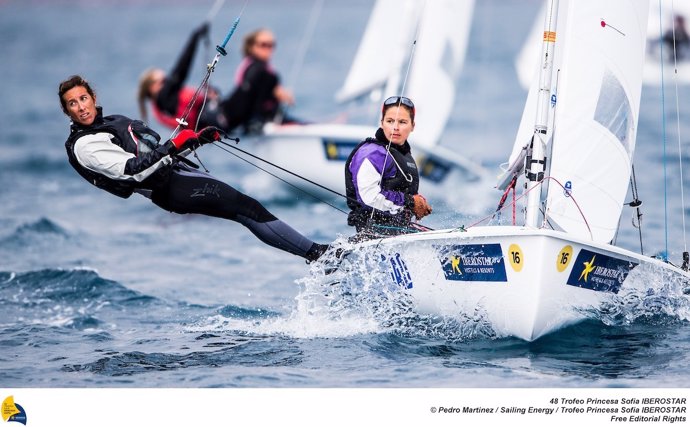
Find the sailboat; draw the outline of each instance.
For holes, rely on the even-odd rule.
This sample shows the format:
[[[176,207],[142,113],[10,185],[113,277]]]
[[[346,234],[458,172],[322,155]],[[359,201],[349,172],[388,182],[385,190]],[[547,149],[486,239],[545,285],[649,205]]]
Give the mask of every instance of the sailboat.
[[[448,193],[447,183],[477,181],[487,177],[487,172],[483,167],[441,144],[442,134],[453,107],[455,95],[455,82],[462,69],[470,31],[474,0],[441,0],[425,3],[419,0],[378,0],[375,4],[356,56],[343,86],[336,97],[341,103],[365,99],[379,107],[386,96],[399,93],[408,67],[408,55],[414,45],[414,52],[409,68],[406,93],[416,104],[418,113],[413,145],[421,175],[421,186],[427,195]],[[279,166],[285,170],[269,170],[290,185],[321,198],[333,199],[334,194],[345,194],[344,173],[345,161],[354,147],[365,138],[374,135],[380,119],[376,111],[370,125],[333,123],[320,123],[300,125],[285,125],[267,124],[262,135],[252,144],[254,154]],[[418,27],[421,31],[415,44],[415,32]]]
[[[510,160],[496,187],[507,191],[519,180],[524,180],[524,224],[474,226],[409,234],[372,240],[355,245],[329,280],[363,284],[371,277],[373,264],[391,285],[410,297],[415,311],[435,316],[483,318],[498,336],[509,336],[531,341],[594,316],[602,307],[624,293],[646,293],[650,277],[661,278],[666,283],[690,284],[689,272],[660,259],[647,256],[610,244],[616,235],[630,180],[636,139],[645,54],[648,2],[644,0],[549,0],[545,13],[539,79],[533,82]]]

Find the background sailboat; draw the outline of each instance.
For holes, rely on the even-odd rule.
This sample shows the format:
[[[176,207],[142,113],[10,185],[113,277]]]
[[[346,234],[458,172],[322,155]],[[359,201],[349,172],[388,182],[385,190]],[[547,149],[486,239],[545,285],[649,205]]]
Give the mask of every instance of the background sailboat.
[[[653,288],[651,278],[661,277],[664,291],[682,294],[690,279],[688,273],[668,263],[609,244],[615,235],[628,188],[636,140],[645,54],[648,5],[647,1],[550,0],[545,14],[539,78],[530,92],[510,164],[500,185],[505,187],[527,169],[525,226],[483,226],[426,232],[367,242],[359,246],[329,280],[345,284],[345,292],[351,293],[353,288],[371,289],[372,267],[382,271],[383,280],[403,287],[416,311],[437,316],[475,318],[488,323],[498,336],[514,336],[529,341],[593,316],[604,306],[625,298],[642,298],[661,290]]]
[[[300,177],[280,171],[271,171],[290,184],[320,197],[332,199],[334,195],[329,189],[344,195],[344,163],[352,149],[363,139],[374,134],[380,119],[378,108],[385,97],[403,92],[413,99],[417,107],[417,126],[411,138],[422,178],[421,191],[432,198],[447,198],[450,189],[447,183],[478,181],[486,177],[486,169],[457,153],[459,143],[446,146],[440,144],[445,126],[455,102],[455,82],[462,69],[470,31],[474,0],[424,2],[417,0],[396,1],[392,0],[379,0],[375,5],[351,69],[336,99],[342,102],[359,102],[366,105],[361,110],[371,111],[364,125],[331,123],[280,126],[271,123],[265,127],[265,133],[252,144],[254,153],[294,173]],[[315,186],[299,177],[321,184],[326,189]],[[458,197],[454,194],[452,200],[461,202]]]

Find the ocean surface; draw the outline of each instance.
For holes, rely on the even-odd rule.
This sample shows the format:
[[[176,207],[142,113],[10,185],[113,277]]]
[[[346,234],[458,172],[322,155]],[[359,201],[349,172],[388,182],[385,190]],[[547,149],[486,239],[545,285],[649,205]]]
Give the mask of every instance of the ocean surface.
[[[0,386],[15,388],[101,387],[170,388],[401,388],[686,387],[690,379],[690,300],[681,291],[619,308],[531,343],[496,336],[485,324],[432,323],[412,317],[399,322],[397,310],[374,300],[367,302],[380,310],[348,310],[313,296],[318,272],[299,258],[268,248],[237,223],[199,216],[179,216],[162,211],[140,196],[124,201],[88,185],[69,167],[63,145],[68,133],[68,119],[61,113],[56,85],[71,74],[81,74],[93,83],[105,112],[139,116],[135,99],[138,75],[151,65],[169,69],[193,27],[205,20],[213,1],[48,1],[0,0],[0,80],[3,85],[0,109]],[[336,104],[333,97],[344,80],[370,13],[371,2],[363,0],[325,1],[302,63],[295,65],[314,2],[308,1],[250,0],[227,2],[213,20],[212,41],[218,45],[240,12],[240,24],[211,81],[226,94],[232,85],[242,35],[256,27],[271,27],[279,41],[273,64],[298,98],[292,114],[313,121],[340,119],[358,108]],[[457,86],[456,105],[441,144],[494,170],[508,159],[526,96],[515,75],[514,61],[540,5],[537,0],[478,0],[467,59]],[[690,87],[678,86],[680,125],[676,118],[676,90],[669,80],[664,94],[657,86],[644,87],[635,166],[643,212],[644,253],[665,253],[678,265],[685,246],[683,218],[690,218],[680,199],[679,136],[683,164],[689,164]],[[351,235],[344,213],[302,195],[287,192],[255,168],[213,147],[205,147],[200,158],[211,172],[261,201],[276,215],[317,242],[330,242]],[[435,227],[472,224],[494,208],[501,194],[488,186],[489,204],[441,209],[429,223]],[[638,251],[641,238],[631,224],[632,210],[625,210],[617,243]],[[200,49],[190,83],[198,82],[215,51]]]

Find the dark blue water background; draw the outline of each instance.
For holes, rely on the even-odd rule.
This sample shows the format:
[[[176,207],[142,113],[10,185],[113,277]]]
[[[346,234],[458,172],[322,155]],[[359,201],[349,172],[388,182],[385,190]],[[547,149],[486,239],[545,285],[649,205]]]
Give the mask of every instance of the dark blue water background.
[[[517,387],[686,387],[689,379],[690,328],[687,296],[675,291],[600,314],[599,318],[561,331],[533,343],[497,337],[482,322],[435,322],[416,316],[399,317],[399,307],[374,300],[368,302],[379,310],[347,310],[325,304],[311,294],[316,280],[302,260],[264,246],[239,224],[196,216],[178,216],[161,211],[139,196],[123,201],[87,185],[68,165],[63,146],[69,124],[58,105],[57,84],[72,73],[82,74],[94,83],[105,112],[137,116],[136,87],[139,74],[150,65],[169,69],[191,29],[205,18],[212,1],[143,2],[0,1],[0,80],[3,84],[0,106],[0,361],[3,387]],[[493,169],[507,159],[526,98],[515,77],[513,63],[539,6],[537,1],[511,0],[478,1],[466,67],[458,84],[456,106],[442,144]],[[289,83],[299,100],[293,114],[313,120],[330,120],[346,114],[357,115],[357,107],[342,107],[332,100],[348,70],[369,14],[369,0],[326,1],[303,64],[294,65],[313,2],[252,0],[246,8],[227,57],[221,60],[212,82],[226,92],[231,86],[242,34],[261,25],[272,28],[279,39],[274,63],[286,79],[295,66],[299,77]],[[666,91],[666,133],[662,128],[662,94],[657,87],[644,88],[635,166],[644,210],[644,243],[647,254],[669,250],[671,259],[679,263],[684,244],[677,136],[672,86]],[[327,242],[350,233],[343,214],[306,197],[281,193],[249,166],[210,146],[203,160],[212,172],[261,200],[280,217],[315,240]],[[220,42],[245,2],[227,1],[211,27],[214,43]],[[440,209],[431,226],[454,226],[472,223],[481,216]],[[690,88],[680,87],[681,146],[686,164]],[[624,211],[619,244],[634,250],[640,246],[637,231],[629,226],[632,212]],[[191,82],[198,82],[213,50],[200,53]],[[671,160],[664,166],[664,148]]]

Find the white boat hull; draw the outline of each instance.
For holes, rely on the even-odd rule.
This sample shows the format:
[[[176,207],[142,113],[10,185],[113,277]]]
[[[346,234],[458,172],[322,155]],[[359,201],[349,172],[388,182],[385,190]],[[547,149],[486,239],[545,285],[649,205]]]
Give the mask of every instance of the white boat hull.
[[[690,275],[661,261],[609,245],[601,245],[572,239],[563,233],[519,227],[476,227],[466,231],[446,230],[413,234],[362,243],[360,248],[347,258],[354,257],[354,265],[359,252],[368,252],[366,248],[374,246],[385,257],[391,280],[408,291],[418,312],[446,317],[473,317],[480,313],[489,323],[498,336],[513,336],[529,342],[562,328],[595,316],[603,302],[609,301],[621,292],[629,292],[631,287],[646,285],[639,277],[646,271],[661,271],[683,281],[690,281]]]

